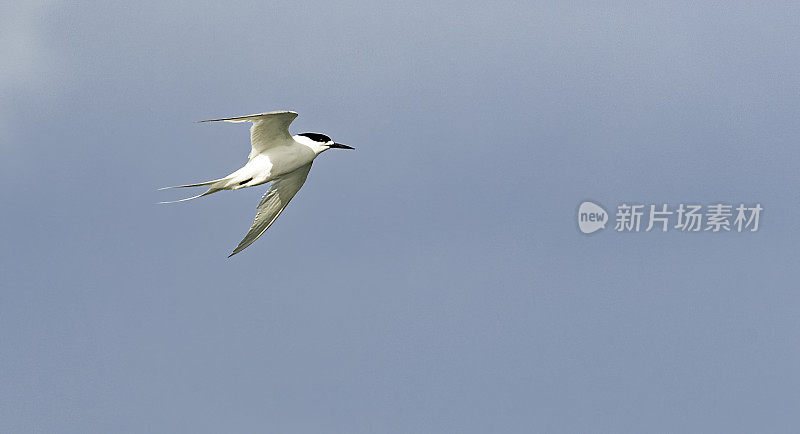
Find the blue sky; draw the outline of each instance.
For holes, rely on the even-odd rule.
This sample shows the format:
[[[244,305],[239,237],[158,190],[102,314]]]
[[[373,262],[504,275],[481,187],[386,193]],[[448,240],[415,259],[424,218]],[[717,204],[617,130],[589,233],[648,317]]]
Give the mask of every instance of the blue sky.
[[[2,212],[0,265],[0,432],[795,432],[800,424],[800,349],[797,167],[800,163],[800,36],[797,4],[662,2],[612,3],[317,2],[227,5],[192,2],[117,2],[76,4],[56,1],[4,4],[0,16],[0,169]],[[221,193],[185,204],[154,205],[180,196],[157,187],[217,178],[241,166],[248,151],[246,126],[192,121],[280,109],[297,110],[292,132],[319,131],[358,150],[324,153],[303,189],[267,234],[231,260],[227,256],[248,229],[264,187]],[[576,207],[589,198],[613,210],[618,203],[760,203],[764,210],[757,233],[616,233],[608,229],[587,237],[576,230]]]

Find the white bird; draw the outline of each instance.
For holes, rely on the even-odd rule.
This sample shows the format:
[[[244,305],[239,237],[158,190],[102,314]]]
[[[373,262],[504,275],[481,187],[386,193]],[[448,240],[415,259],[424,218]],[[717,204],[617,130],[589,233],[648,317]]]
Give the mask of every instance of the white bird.
[[[160,189],[209,186],[207,191],[199,195],[179,200],[159,203],[174,203],[202,197],[223,190],[236,190],[272,182],[269,190],[265,193],[257,207],[257,213],[249,231],[229,256],[235,255],[250,245],[268,229],[303,185],[311,168],[314,159],[323,152],[331,148],[350,149],[354,148],[340,143],[336,143],[327,136],[319,133],[306,133],[291,135],[288,130],[289,125],[299,115],[292,111],[275,111],[266,113],[227,118],[206,120],[201,122],[251,122],[251,151],[246,164],[241,168],[222,178],[210,181],[162,188]]]

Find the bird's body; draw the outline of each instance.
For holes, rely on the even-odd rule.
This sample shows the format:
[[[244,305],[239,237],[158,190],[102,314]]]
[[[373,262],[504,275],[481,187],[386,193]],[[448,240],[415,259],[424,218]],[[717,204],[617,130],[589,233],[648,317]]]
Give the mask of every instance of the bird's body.
[[[266,192],[258,207],[258,212],[249,232],[233,252],[231,256],[241,251],[257,239],[277,218],[305,181],[314,159],[325,150],[332,148],[352,149],[354,148],[333,142],[329,137],[318,133],[305,133],[292,136],[288,131],[289,124],[297,117],[297,113],[289,111],[279,111],[231,118],[217,119],[200,122],[224,121],[231,122],[252,122],[251,133],[251,151],[247,163],[241,168],[222,178],[210,181],[164,188],[174,188],[208,186],[208,190],[199,195],[167,203],[180,202],[208,195],[223,190],[235,190],[272,182],[270,189]]]
[[[232,190],[260,185],[271,181],[277,177],[284,175],[312,162],[318,154],[310,147],[299,142],[293,137],[293,143],[288,143],[268,149],[254,156],[242,167],[224,178],[227,181],[222,189],[228,189]]]

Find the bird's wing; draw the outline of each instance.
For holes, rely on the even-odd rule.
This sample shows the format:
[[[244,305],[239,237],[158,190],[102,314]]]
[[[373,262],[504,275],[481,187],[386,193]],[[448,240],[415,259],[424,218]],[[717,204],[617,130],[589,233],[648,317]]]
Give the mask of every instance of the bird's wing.
[[[248,233],[229,256],[233,256],[246,248],[262,235],[272,224],[303,185],[309,173],[312,163],[309,163],[272,181],[270,188],[264,195],[257,208],[257,213]]]
[[[206,120],[199,122],[212,122],[216,121],[237,122],[252,122],[251,130],[251,151],[249,157],[250,159],[259,153],[267,149],[293,139],[288,130],[289,126],[298,115],[295,111],[275,111],[265,113],[236,117]]]

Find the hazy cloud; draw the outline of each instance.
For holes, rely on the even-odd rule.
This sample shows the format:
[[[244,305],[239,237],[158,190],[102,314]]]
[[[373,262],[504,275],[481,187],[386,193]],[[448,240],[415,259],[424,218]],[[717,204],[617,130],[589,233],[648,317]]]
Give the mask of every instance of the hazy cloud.
[[[6,102],[0,106],[0,141],[3,149],[8,149],[10,145],[9,140],[13,123],[11,106],[21,98],[44,97],[42,90],[48,85],[47,72],[58,68],[60,64],[56,59],[58,55],[49,42],[45,32],[46,27],[45,22],[46,12],[52,8],[55,2],[45,1],[43,2],[22,2],[7,5],[0,14],[0,73],[0,96]]]

